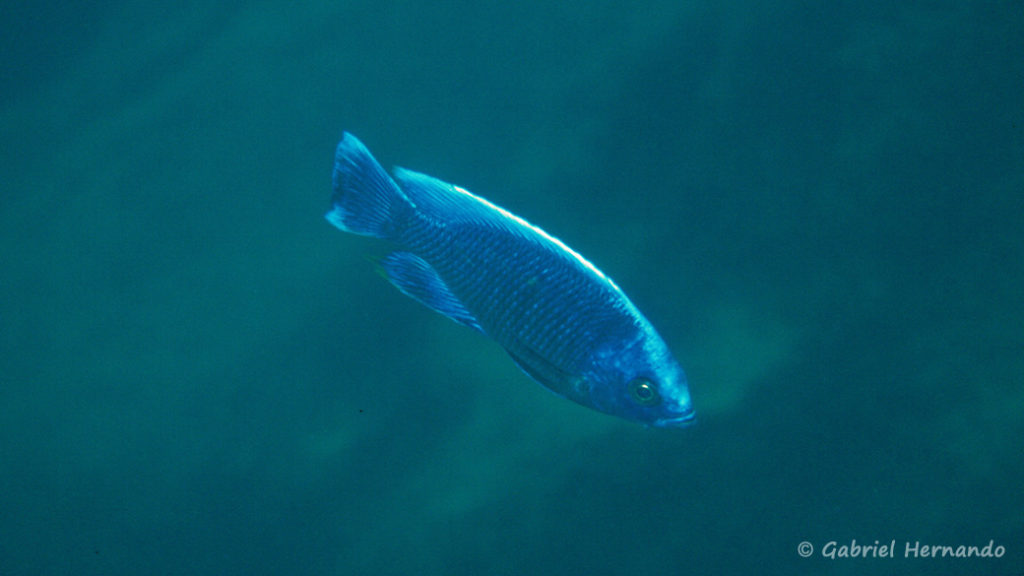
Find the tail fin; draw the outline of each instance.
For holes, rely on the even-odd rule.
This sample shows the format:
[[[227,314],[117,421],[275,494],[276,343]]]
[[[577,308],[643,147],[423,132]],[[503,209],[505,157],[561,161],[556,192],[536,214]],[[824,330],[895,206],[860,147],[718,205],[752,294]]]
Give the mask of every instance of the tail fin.
[[[395,236],[396,217],[413,205],[362,143],[354,136],[346,132],[336,150],[333,183],[332,208],[325,216],[328,221],[340,230],[357,234],[382,238]]]

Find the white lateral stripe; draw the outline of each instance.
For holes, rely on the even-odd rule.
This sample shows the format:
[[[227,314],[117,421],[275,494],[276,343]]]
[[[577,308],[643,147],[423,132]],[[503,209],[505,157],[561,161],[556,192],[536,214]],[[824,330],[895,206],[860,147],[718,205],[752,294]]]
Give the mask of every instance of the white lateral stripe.
[[[531,224],[522,218],[494,204],[487,200],[468,191],[456,185],[451,185],[454,190],[471,198],[496,211],[503,216],[509,218],[522,225],[527,227],[553,243],[569,254],[585,267],[593,272],[605,281],[609,282],[616,291],[620,290],[615,283],[581,255],[556,238],[550,235],[540,228]]]

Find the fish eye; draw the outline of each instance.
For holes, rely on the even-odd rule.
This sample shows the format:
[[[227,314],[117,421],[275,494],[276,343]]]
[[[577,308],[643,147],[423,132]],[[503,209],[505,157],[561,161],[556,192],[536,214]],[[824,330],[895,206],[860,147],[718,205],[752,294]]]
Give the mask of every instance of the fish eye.
[[[633,400],[642,406],[653,406],[660,403],[660,396],[654,383],[645,378],[636,378],[629,382],[628,388],[630,396]]]

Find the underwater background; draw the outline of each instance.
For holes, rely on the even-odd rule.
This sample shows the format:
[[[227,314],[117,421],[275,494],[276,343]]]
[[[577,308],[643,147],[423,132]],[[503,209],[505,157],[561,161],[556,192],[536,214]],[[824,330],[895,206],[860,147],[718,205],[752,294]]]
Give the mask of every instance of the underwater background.
[[[91,3],[13,0],[0,10],[0,576],[155,574],[1022,574],[1024,558],[1024,12],[1015,2],[705,2],[596,0],[588,3],[439,1]],[[400,165],[459,184],[522,216],[568,243],[614,278],[658,329],[687,371],[699,422],[686,430],[649,429],[562,401],[525,377],[493,342],[415,304],[373,272],[385,244],[337,232],[326,221],[334,147],[345,129],[359,136],[385,166]],[[1001,558],[908,557],[908,546],[991,544]],[[877,542],[896,557],[828,558]]]

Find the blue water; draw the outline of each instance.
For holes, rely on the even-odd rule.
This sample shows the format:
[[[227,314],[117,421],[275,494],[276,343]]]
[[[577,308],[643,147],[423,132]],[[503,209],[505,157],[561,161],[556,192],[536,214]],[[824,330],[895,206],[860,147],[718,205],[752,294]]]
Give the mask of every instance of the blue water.
[[[1024,565],[1024,110],[1022,101],[1024,14],[1014,3],[920,3],[594,2],[584,7],[544,3],[375,2],[177,4],[174,8],[15,2],[0,8],[0,266],[0,575],[233,574],[1020,574]],[[421,308],[372,272],[381,244],[336,232],[321,218],[328,206],[333,149],[344,129],[359,135],[386,166],[397,164],[465,186],[559,236],[614,278],[657,327],[687,370],[699,423],[687,430],[653,430],[586,410],[549,394],[523,375],[490,340]],[[1001,558],[908,558],[913,545],[984,546],[992,541]],[[895,542],[894,557],[828,558],[821,551],[857,545]]]

